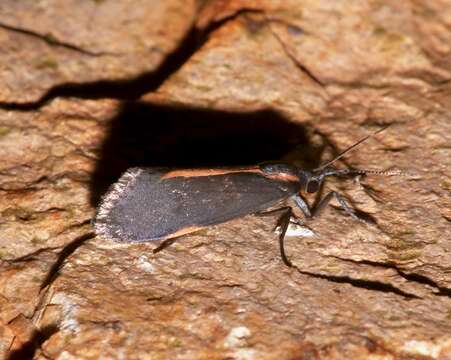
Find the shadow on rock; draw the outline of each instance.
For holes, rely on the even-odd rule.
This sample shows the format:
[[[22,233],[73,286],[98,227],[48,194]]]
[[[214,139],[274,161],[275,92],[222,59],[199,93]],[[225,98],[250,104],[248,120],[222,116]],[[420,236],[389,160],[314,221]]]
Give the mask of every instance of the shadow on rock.
[[[252,165],[265,161],[278,160],[298,146],[305,148],[305,162],[312,167],[316,166],[317,152],[308,142],[305,129],[300,125],[289,121],[276,112],[269,110],[264,110],[248,113],[238,113],[190,108],[177,108],[136,102],[125,104],[121,112],[112,122],[110,133],[101,150],[100,159],[91,181],[91,203],[95,207],[108,187],[119,178],[121,174],[131,167],[138,166],[183,168]]]

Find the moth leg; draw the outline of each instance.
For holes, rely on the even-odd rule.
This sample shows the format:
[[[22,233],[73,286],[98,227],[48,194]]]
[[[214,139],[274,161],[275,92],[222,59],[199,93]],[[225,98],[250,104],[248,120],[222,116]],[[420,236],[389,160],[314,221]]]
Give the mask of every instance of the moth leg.
[[[281,229],[279,237],[279,246],[281,257],[285,265],[289,267],[293,266],[290,260],[287,258],[284,247],[284,241],[286,232],[290,223],[290,221],[293,215],[292,208],[290,207],[286,207],[284,212],[279,219],[277,224]]]
[[[298,207],[303,213],[306,218],[311,218],[312,216],[312,212],[309,207],[309,206],[305,200],[298,194],[297,194],[293,196],[293,198],[295,202]]]
[[[355,214],[355,212],[346,201],[343,196],[334,191],[331,191],[321,199],[317,206],[316,206],[312,212],[312,217],[316,217],[320,215],[324,209],[328,204],[331,200],[334,197],[341,206],[346,213],[354,219],[360,221],[362,220]]]
[[[287,206],[272,210],[261,212],[255,214],[259,216],[264,216],[271,215],[277,213],[283,212],[281,216],[280,216],[278,220],[275,228],[280,227],[279,246],[281,257],[285,265],[289,267],[293,266],[291,262],[287,258],[284,248],[284,241],[285,235],[292,218],[297,219],[294,215],[291,207]]]

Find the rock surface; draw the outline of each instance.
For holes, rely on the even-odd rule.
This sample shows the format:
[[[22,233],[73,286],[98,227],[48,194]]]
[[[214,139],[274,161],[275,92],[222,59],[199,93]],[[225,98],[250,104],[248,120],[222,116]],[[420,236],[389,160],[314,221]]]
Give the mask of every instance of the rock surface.
[[[146,358],[161,359],[451,359],[451,22],[449,2],[393,1],[181,1],[3,1],[0,5],[0,196],[0,357],[48,359]],[[101,195],[128,167],[141,165],[186,167],[243,165],[281,158],[312,169],[386,123],[393,125],[338,162],[337,166],[403,170],[404,176],[388,177],[367,176],[359,181],[328,181],[325,189],[342,192],[369,222],[357,222],[345,215],[334,201],[319,219],[306,223],[312,236],[286,238],[286,250],[295,267],[287,268],[280,259],[274,226],[278,218],[249,216],[209,228],[181,239],[157,253],[152,252],[160,243],[120,245],[94,235],[91,222]]]

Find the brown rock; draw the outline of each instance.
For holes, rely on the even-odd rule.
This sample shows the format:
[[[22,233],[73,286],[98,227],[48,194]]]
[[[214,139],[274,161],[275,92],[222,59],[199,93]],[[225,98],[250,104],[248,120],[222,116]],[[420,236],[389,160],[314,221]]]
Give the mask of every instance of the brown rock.
[[[446,2],[375,2],[285,1],[217,1],[195,4],[174,1],[129,3],[101,1],[29,3],[4,0],[0,5],[0,37],[3,68],[0,117],[0,355],[12,359],[28,358],[275,359],[444,359],[451,357],[450,196],[451,142],[449,12]],[[335,202],[315,221],[307,222],[310,234],[286,238],[286,250],[295,267],[289,269],[281,262],[274,226],[277,217],[246,216],[183,238],[154,255],[158,243],[122,245],[94,236],[90,222],[104,189],[130,166],[217,166],[247,164],[281,158],[312,168],[388,122],[391,127],[335,164],[373,169],[402,169],[406,176],[390,177],[369,176],[358,181],[327,181],[326,189],[342,192],[371,224],[357,222],[344,215]],[[125,101],[146,93],[139,101]],[[108,81],[93,87],[97,80]]]
[[[126,1],[116,2],[94,1],[69,1],[23,2],[11,0],[5,0],[0,3],[0,45],[2,49],[1,65],[3,82],[8,85],[0,92],[0,101],[20,103],[37,101],[53,88],[52,95],[72,95],[94,97],[104,91],[109,92],[107,96],[124,95],[137,96],[128,92],[124,82],[122,91],[113,82],[119,80],[129,80],[155,71],[160,64],[177,46],[191,26],[195,10],[192,1],[173,0],[161,1]],[[75,85],[81,83],[86,85],[81,89]],[[91,81],[91,88],[86,86]],[[109,81],[102,84],[98,81]]]

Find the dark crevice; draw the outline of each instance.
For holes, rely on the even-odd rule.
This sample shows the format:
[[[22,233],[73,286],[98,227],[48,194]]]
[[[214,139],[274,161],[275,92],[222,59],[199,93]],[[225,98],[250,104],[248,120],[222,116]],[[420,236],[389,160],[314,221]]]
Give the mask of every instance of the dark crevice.
[[[95,52],[87,50],[77,46],[57,39],[51,34],[41,34],[32,30],[17,27],[3,23],[0,23],[0,28],[10,31],[33,37],[38,39],[52,46],[56,46],[75,51],[84,55],[92,56],[113,55],[115,54],[104,52]]]
[[[451,297],[451,289],[441,286],[431,279],[423,275],[414,273],[407,273],[398,268],[396,264],[388,262],[389,263],[366,260],[359,260],[347,259],[335,256],[331,256],[339,260],[356,264],[360,264],[391,269],[395,270],[400,276],[409,281],[415,282],[420,284],[427,285],[439,291],[433,294],[438,296],[442,296]]]
[[[285,43],[276,32],[272,29],[271,28],[271,32],[275,38],[279,43],[288,57],[296,66],[299,69],[310,78],[313,82],[319,86],[325,91],[325,85],[318,77],[314,75],[312,71],[305,66],[302,62],[300,62],[290,50]]]
[[[32,334],[30,340],[24,343],[21,347],[16,350],[12,351],[6,358],[8,360],[14,360],[33,359],[36,352],[41,347],[44,342],[50,338],[53,334],[57,333],[59,329],[56,325],[50,325],[40,329],[36,329]]]
[[[340,276],[320,274],[310,272],[302,270],[296,267],[297,271],[302,274],[310,276],[316,278],[324,279],[336,283],[346,283],[359,288],[363,288],[368,290],[389,293],[395,294],[403,297],[407,299],[422,299],[418,296],[401,290],[397,288],[392,285],[377,281],[372,280],[356,279],[351,278],[347,276]]]
[[[59,97],[72,97],[84,99],[93,99],[112,98],[126,100],[134,100],[146,93],[154,91],[159,88],[162,83],[185,64],[191,57],[195,53],[207,42],[210,34],[227,22],[244,13],[251,12],[256,12],[256,10],[243,10],[235,13],[230,16],[219,21],[211,23],[205,29],[200,29],[193,25],[180,42],[178,47],[164,59],[164,60],[155,70],[144,73],[132,79],[118,80],[102,80],[85,83],[70,82],[53,87],[46,92],[40,99],[30,102],[0,102],[0,109],[22,111],[29,111],[38,109],[53,99]]]
[[[59,271],[64,261],[78,249],[82,245],[87,241],[95,237],[95,233],[91,232],[78,237],[71,242],[65,246],[59,254],[57,259],[48,272],[39,289],[42,290],[51,284],[59,274]]]
[[[451,289],[445,287],[439,286],[436,282],[429,278],[423,275],[414,273],[405,273],[398,269],[396,269],[400,276],[401,276],[407,280],[415,282],[422,284],[428,285],[438,290],[437,296],[443,296],[450,297],[451,299]]]

